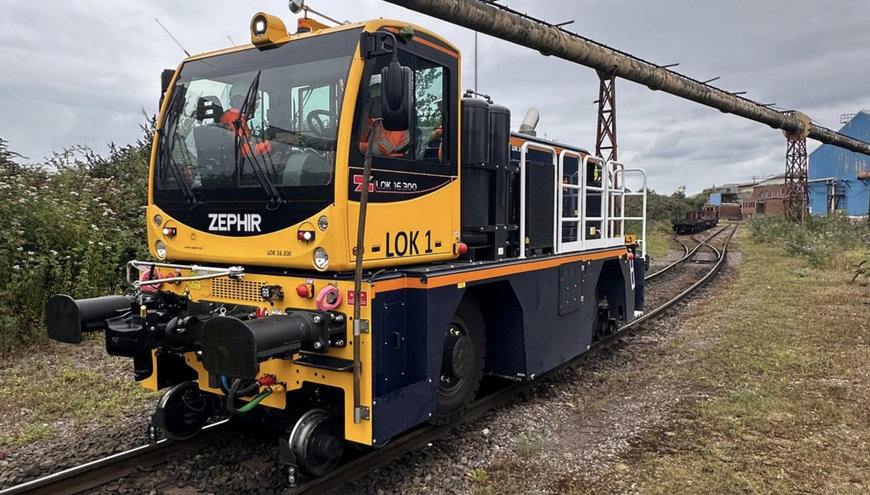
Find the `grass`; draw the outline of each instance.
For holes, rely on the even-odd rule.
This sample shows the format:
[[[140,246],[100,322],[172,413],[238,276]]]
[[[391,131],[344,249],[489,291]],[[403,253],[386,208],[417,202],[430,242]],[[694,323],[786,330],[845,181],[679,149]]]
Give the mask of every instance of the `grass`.
[[[861,302],[863,289],[847,283],[850,277],[844,270],[824,270],[803,266],[806,262],[782,254],[775,246],[752,243],[743,235],[741,245],[744,259],[733,287],[702,308],[699,314],[688,320],[681,335],[667,346],[665,358],[646,371],[678,381],[691,390],[691,399],[677,407],[668,423],[641,436],[618,461],[630,466],[630,476],[615,471],[605,484],[592,481],[576,493],[621,493],[633,486],[640,492],[655,494],[690,493],[864,493],[870,483],[870,326],[867,306]],[[698,340],[713,339],[704,347]]]
[[[664,413],[664,418],[634,438],[617,456],[604,459],[593,468],[572,474],[570,469],[532,467],[524,458],[536,455],[527,442],[519,442],[510,457],[495,460],[487,469],[492,485],[475,487],[472,493],[516,494],[529,492],[526,481],[530,476],[554,481],[544,485],[557,494],[618,494],[861,493],[870,492],[870,330],[868,287],[849,282],[855,274],[848,263],[835,262],[821,267],[810,258],[790,255],[780,246],[753,239],[745,228],[737,239],[742,258],[737,275],[723,284],[729,287],[704,305],[695,305],[675,338],[656,351],[654,357],[640,366],[620,371],[603,370],[587,404],[579,404],[578,414],[590,414],[609,403],[609,391],[641,389],[652,383],[678,390],[681,400]],[[864,256],[861,246],[845,257]]]
[[[673,232],[669,221],[652,221],[647,224],[647,234],[646,238],[647,244],[646,248],[649,255],[653,258],[662,258],[667,256],[669,250],[678,249],[679,247],[673,240],[672,236]],[[636,234],[640,232],[640,222],[626,222],[626,232]]]
[[[0,445],[21,446],[40,440],[49,440],[55,436],[57,425],[64,424],[64,429],[70,424],[80,426],[92,421],[108,426],[127,413],[141,407],[148,398],[156,397],[155,393],[144,390],[124,371],[132,365],[131,360],[103,357],[113,360],[113,364],[97,369],[93,366],[77,360],[70,347],[58,345],[45,348],[36,348],[29,358],[6,363],[0,375],[0,391],[4,399],[0,404],[0,414],[4,419],[3,426],[0,430]],[[96,352],[104,352],[97,347]]]

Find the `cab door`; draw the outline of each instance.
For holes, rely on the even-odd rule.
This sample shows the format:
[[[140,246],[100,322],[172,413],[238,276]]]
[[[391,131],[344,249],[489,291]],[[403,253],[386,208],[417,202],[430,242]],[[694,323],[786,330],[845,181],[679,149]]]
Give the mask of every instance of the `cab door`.
[[[380,125],[381,71],[391,60],[391,54],[367,59],[360,84],[349,151],[348,204],[348,227],[349,253],[355,246],[359,200],[362,189],[362,168],[368,144],[372,143],[372,172],[368,198],[365,259],[367,267],[426,262],[455,257],[457,252],[459,221],[458,134],[458,78],[459,54],[433,37],[418,32],[406,43],[399,42],[398,61],[412,70],[414,105],[410,128],[406,131],[387,131]]]

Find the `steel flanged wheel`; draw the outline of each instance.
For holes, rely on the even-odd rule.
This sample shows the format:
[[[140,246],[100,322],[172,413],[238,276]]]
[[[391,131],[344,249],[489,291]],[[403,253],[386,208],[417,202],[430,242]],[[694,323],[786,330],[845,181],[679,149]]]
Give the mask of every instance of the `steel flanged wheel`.
[[[196,435],[206,423],[211,413],[211,409],[208,402],[195,381],[188,381],[176,385],[168,390],[161,398],[153,416],[153,423],[165,431],[168,438],[175,440],[186,440]]]
[[[446,424],[453,421],[465,411],[478,390],[483,370],[485,347],[484,323],[477,306],[469,300],[463,300],[447,329],[444,336],[444,345],[442,355],[442,362],[435,410],[430,421],[435,424]]]
[[[297,422],[290,435],[289,441],[290,447],[295,456],[299,469],[305,474],[311,477],[317,477],[325,475],[336,467],[341,459],[344,449],[344,439],[338,424],[327,411],[319,409],[306,412]]]

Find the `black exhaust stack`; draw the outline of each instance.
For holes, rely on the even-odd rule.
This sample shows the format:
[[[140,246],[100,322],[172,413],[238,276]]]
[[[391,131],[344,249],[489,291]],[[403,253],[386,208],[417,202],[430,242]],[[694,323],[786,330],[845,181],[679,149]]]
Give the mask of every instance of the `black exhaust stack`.
[[[76,300],[67,295],[58,294],[52,296],[47,302],[45,312],[49,336],[58,341],[68,343],[81,343],[83,332],[101,331],[107,328],[107,320],[113,318],[130,311],[133,300],[132,296],[107,296],[95,298]]]
[[[259,362],[276,357],[288,357],[300,351],[326,352],[330,345],[330,324],[334,319],[330,313],[313,311],[292,311],[288,314],[271,316],[257,319],[241,320],[234,317],[216,317],[206,322],[202,330],[202,358],[205,369],[214,374],[234,378],[255,378],[259,370]]]

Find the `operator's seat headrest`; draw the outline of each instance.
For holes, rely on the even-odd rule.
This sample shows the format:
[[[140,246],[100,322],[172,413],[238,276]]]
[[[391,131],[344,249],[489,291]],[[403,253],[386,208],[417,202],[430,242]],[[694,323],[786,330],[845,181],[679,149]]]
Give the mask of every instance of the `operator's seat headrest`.
[[[220,100],[215,96],[204,96],[198,98],[195,113],[195,117],[197,121],[211,120],[214,122],[218,122],[224,112]]]

